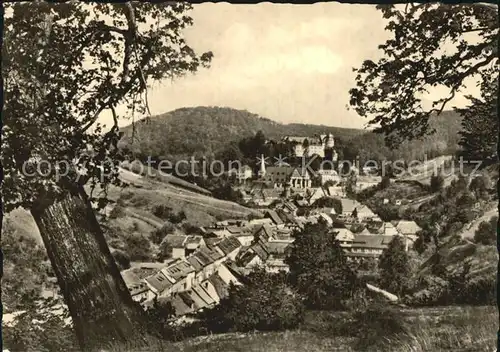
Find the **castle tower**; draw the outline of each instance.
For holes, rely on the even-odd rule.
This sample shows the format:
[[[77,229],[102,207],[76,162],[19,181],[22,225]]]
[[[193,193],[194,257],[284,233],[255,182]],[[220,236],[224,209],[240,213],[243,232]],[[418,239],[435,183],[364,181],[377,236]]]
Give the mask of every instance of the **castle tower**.
[[[329,133],[327,137],[326,146],[328,148],[333,148],[334,146],[334,139],[333,134]]]

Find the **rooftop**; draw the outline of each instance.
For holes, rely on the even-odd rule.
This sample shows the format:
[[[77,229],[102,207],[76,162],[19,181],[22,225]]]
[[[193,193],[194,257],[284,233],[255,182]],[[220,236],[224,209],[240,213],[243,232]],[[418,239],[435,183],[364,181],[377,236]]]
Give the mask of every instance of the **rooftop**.
[[[272,210],[268,210],[266,213],[267,216],[272,219],[272,220],[276,225],[280,225],[283,224],[283,220],[280,217],[276,211]]]
[[[360,234],[354,236],[354,239],[352,244],[352,248],[360,248],[381,249],[385,249],[392,240],[394,236],[374,235],[358,235]]]
[[[176,280],[180,278],[186,277],[188,274],[194,271],[194,269],[190,264],[190,263],[184,260],[178,260],[173,264],[161,270],[164,274],[165,273],[170,276]]]
[[[342,241],[353,241],[355,240],[355,236],[349,229],[345,228],[336,228],[332,231],[335,232],[337,232],[336,237],[337,240]]]
[[[342,213],[352,213],[357,206],[359,206],[356,201],[351,199],[345,198],[341,198],[342,209]]]
[[[167,234],[169,235],[165,236],[164,241],[169,244],[172,248],[184,248],[184,244],[187,239],[187,236],[183,235],[181,235]]]
[[[219,297],[219,298],[223,298],[227,296],[229,292],[229,287],[220,276],[218,273],[214,273],[208,280],[214,287]]]
[[[410,221],[402,220],[397,223],[396,228],[403,234],[411,234],[411,235],[415,234],[422,229],[417,225],[415,221]]]
[[[153,275],[146,278],[145,279],[146,282],[154,289],[158,292],[162,292],[167,289],[173,286],[173,283],[160,271]]]
[[[241,243],[234,237],[228,237],[223,240],[217,245],[225,255],[227,255],[231,253],[241,247]]]

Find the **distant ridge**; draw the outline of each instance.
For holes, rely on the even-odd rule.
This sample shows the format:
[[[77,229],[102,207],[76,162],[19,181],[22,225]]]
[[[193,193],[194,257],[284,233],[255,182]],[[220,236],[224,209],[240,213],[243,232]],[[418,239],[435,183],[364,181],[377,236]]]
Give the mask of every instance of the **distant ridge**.
[[[138,154],[169,158],[191,156],[212,155],[225,149],[232,142],[237,142],[246,137],[252,136],[261,129],[267,138],[278,140],[287,135],[296,136],[310,136],[327,133],[333,133],[338,148],[346,148],[344,156],[349,158],[359,155],[376,160],[389,159],[395,160],[400,159],[412,160],[422,158],[425,154],[428,159],[447,154],[454,154],[457,150],[460,137],[458,133],[461,129],[461,118],[455,111],[444,111],[438,116],[430,116],[430,126],[436,130],[435,134],[424,137],[422,140],[408,141],[401,143],[398,150],[389,150],[385,145],[383,135],[376,134],[368,130],[345,128],[321,125],[295,123],[283,124],[247,111],[224,107],[207,107],[202,106],[182,108],[152,117],[148,121],[140,120],[135,125],[135,136],[132,142],[132,125],[121,128],[125,135],[120,142],[120,147],[125,147]]]
[[[147,124],[144,119],[135,124],[136,137],[131,144],[132,125],[126,126],[120,130],[125,133],[120,145],[126,146],[135,151],[151,155],[167,156],[172,155],[193,155],[200,154],[207,155],[221,150],[231,142],[235,142],[253,135],[261,129],[268,138],[278,139],[286,135],[311,136],[315,134],[331,133],[335,136],[341,136],[346,139],[362,134],[364,130],[319,125],[295,123],[283,124],[247,111],[224,107],[199,107],[182,108],[163,114],[152,117]]]

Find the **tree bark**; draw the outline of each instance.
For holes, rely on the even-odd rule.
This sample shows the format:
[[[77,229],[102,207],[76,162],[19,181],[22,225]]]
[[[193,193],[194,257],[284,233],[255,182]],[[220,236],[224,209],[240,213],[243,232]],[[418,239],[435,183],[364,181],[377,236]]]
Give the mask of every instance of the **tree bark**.
[[[147,345],[146,322],[145,315],[138,305],[133,301],[106,242],[91,205],[82,188],[67,193],[62,199],[49,201],[45,199],[35,205],[31,212],[37,224],[66,303],[73,321],[73,326],[82,349],[86,351],[96,351],[111,346],[127,346],[134,348]]]

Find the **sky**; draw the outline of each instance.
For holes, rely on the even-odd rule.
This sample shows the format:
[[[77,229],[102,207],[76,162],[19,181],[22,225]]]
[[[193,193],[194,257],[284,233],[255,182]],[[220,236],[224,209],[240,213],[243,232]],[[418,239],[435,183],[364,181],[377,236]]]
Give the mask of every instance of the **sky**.
[[[212,50],[214,56],[211,67],[174,81],[169,80],[153,86],[147,93],[152,115],[164,113],[181,107],[200,106],[223,106],[246,110],[282,123],[310,123],[351,128],[365,128],[367,120],[348,110],[349,89],[353,87],[355,75],[351,68],[360,66],[365,59],[375,60],[381,56],[381,52],[377,47],[391,35],[384,30],[385,24],[380,12],[372,5],[325,3],[302,5],[261,3],[254,5],[239,5],[224,3],[206,3],[195,5],[191,13],[195,24],[184,32],[188,44],[199,53]],[[126,125],[131,121],[124,120],[119,124]],[[111,121],[109,115],[101,121]]]

